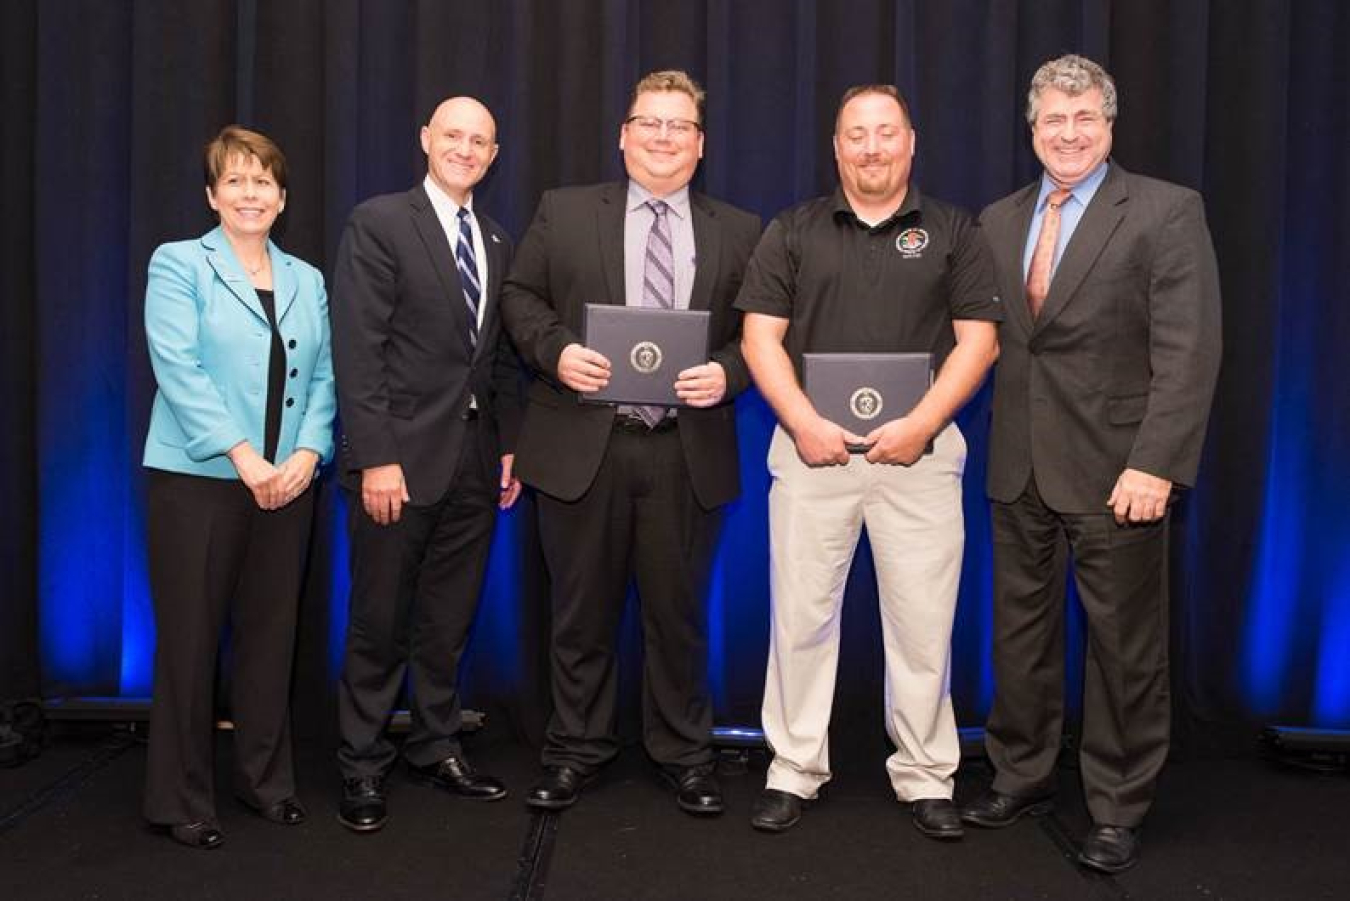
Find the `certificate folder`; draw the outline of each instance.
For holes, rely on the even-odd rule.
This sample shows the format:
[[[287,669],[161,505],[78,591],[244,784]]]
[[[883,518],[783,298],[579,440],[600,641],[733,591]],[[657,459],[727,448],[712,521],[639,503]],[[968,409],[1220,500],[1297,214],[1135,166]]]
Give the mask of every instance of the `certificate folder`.
[[[819,415],[860,436],[864,436],[883,423],[908,415],[932,384],[932,355],[928,353],[807,353],[803,355],[803,378],[805,391]]]
[[[702,310],[673,310],[588,303],[585,308],[584,341],[586,346],[604,355],[611,363],[610,382],[600,391],[582,396],[586,401],[661,406],[683,406],[675,393],[674,384],[680,371],[706,363],[710,312]]]

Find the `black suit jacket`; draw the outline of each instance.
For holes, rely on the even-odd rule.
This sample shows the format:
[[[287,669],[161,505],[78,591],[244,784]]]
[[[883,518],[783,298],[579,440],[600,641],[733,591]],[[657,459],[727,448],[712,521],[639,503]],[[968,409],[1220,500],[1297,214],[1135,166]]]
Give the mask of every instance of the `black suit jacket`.
[[[615,413],[613,406],[580,403],[577,394],[557,381],[557,363],[564,346],[581,341],[585,303],[624,304],[624,228],[627,182],[553,190],[544,194],[530,228],[522,240],[502,296],[502,318],[523,359],[539,374],[530,387],[516,458],[516,471],[524,482],[566,502],[580,497],[592,484],[607,447]],[[710,311],[710,358],[724,366],[728,386],[723,403],[708,409],[680,408],[679,429],[695,495],[706,509],[728,502],[739,494],[739,471],[733,398],[751,383],[739,346],[740,314],[732,305],[761,228],[757,216],[691,191],[696,270],[689,308]]]
[[[404,193],[380,196],[360,204],[351,214],[339,248],[330,303],[338,400],[343,433],[338,466],[345,486],[358,488],[362,468],[400,463],[413,504],[430,504],[445,494],[458,462],[472,393],[484,425],[498,435],[503,453],[513,447],[519,419],[518,369],[512,349],[502,334],[498,294],[511,258],[512,242],[498,224],[475,210],[487,255],[488,281],[481,298],[485,306],[476,352],[469,342],[469,316],[452,250],[423,186]]]
[[[1117,477],[1129,467],[1187,486],[1194,484],[1221,352],[1220,292],[1215,258],[1200,195],[1182,187],[1129,173],[1113,162],[1065,250],[1041,312],[1033,323],[1027,307],[1022,261],[1040,180],[985,208],[980,220],[992,249],[1001,293],[1010,308],[1000,328],[1000,358],[996,367],[987,486],[991,499],[1011,503],[1021,495],[1033,470],[1045,504],[1062,514],[1102,513]]]

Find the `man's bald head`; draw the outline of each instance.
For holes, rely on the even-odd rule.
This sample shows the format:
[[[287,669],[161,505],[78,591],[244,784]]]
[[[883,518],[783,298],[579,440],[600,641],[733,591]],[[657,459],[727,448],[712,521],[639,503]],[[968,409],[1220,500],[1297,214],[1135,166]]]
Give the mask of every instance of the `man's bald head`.
[[[446,99],[436,107],[428,123],[421,131],[421,145],[428,158],[428,171],[432,181],[461,206],[467,202],[473,188],[486,174],[498,151],[495,120],[485,105],[473,97],[459,96]]]

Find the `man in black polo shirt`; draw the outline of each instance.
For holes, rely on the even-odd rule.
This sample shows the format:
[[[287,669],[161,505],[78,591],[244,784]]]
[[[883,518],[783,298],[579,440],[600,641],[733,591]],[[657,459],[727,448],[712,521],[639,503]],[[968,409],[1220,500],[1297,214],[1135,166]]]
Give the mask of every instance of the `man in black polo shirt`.
[[[964,543],[961,480],[967,446],[952,417],[978,387],[997,354],[996,324],[1002,317],[987,249],[970,215],[920,194],[909,182],[915,139],[906,104],[893,85],[865,85],[844,93],[833,140],[841,189],[785,211],[769,226],[754,254],[736,304],[745,313],[743,350],[756,383],[780,419],[769,452],[773,618],[762,722],[775,756],[751,823],[764,831],[783,831],[798,822],[802,805],[830,778],[827,736],[838,659],[840,608],[846,579],[862,526],[867,526],[877,570],[886,663],[887,730],[897,749],[885,764],[898,799],[911,804],[915,826],[930,838],[957,839],[963,831],[951,798],[959,745],[949,693],[950,640]],[[909,352],[932,352],[938,377],[917,407],[861,436],[821,417],[799,385],[804,352]],[[865,453],[850,455],[849,445],[866,447]]]

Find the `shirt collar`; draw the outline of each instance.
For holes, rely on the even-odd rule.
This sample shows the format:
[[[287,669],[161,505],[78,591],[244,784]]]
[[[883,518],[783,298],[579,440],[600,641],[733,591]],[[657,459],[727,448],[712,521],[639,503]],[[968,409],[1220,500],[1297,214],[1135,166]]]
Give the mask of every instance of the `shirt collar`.
[[[1084,207],[1088,205],[1105,178],[1109,167],[1109,162],[1104,160],[1094,171],[1070,190],[1069,197],[1075,200]],[[1039,192],[1035,208],[1037,212],[1043,211],[1048,197],[1057,187],[1050,179],[1048,174],[1043,173]]]
[[[655,199],[654,195],[635,180],[630,178],[628,184],[626,207],[626,211],[630,213],[639,209],[650,200]],[[687,185],[662,198],[669,208],[670,212],[682,219],[687,217],[689,209],[689,189]]]
[[[461,207],[452,199],[437,185],[428,174],[424,179],[423,186],[438,217],[447,222],[454,223]],[[472,192],[463,206],[473,212],[473,205]]]
[[[922,204],[921,190],[912,181],[908,186],[904,199],[899,207],[889,217],[873,226],[868,226],[859,219],[853,211],[841,186],[837,186],[834,192],[832,202],[833,207],[832,212],[836,219],[842,216],[864,227],[874,230],[884,229],[893,223],[912,215],[920,215]]]

